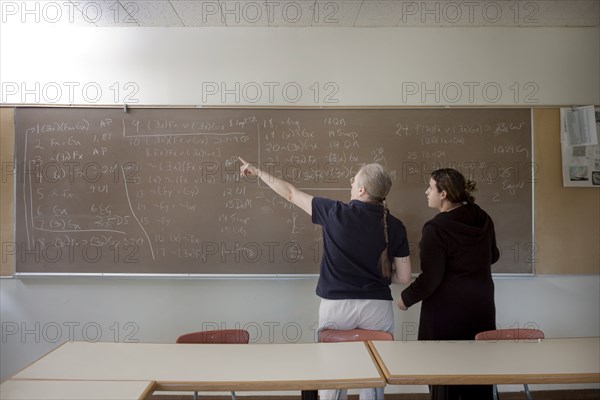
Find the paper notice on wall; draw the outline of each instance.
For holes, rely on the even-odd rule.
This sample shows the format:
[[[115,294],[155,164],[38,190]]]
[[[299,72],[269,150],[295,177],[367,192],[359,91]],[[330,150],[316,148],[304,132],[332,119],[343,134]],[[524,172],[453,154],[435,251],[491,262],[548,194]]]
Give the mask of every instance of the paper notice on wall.
[[[578,107],[571,109],[565,109],[564,120],[564,128],[569,145],[574,146],[579,146],[598,145],[598,131],[594,107],[592,106],[586,106],[584,107]]]
[[[568,108],[561,109],[561,139],[563,182],[563,186],[590,187],[600,188],[600,147],[598,143],[598,133],[600,129],[600,109],[596,109],[592,106]]]

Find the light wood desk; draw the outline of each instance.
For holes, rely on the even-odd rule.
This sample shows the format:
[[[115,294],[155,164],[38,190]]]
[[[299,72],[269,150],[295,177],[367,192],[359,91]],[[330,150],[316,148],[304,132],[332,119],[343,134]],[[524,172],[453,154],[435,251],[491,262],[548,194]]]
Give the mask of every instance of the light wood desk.
[[[0,385],[0,399],[13,400],[141,400],[145,399],[153,392],[154,382],[142,381],[86,381],[42,380],[8,380]]]
[[[135,380],[156,381],[156,390],[238,391],[266,391],[335,389],[384,387],[386,382],[365,342],[332,343],[258,344],[233,345],[229,344],[157,344],[135,343],[102,343],[70,342],[62,345],[15,375],[12,379],[89,380]]]
[[[600,382],[600,338],[586,338],[545,339],[541,341],[458,341],[454,342],[432,341],[385,341],[369,343],[389,384],[517,384],[590,383]]]

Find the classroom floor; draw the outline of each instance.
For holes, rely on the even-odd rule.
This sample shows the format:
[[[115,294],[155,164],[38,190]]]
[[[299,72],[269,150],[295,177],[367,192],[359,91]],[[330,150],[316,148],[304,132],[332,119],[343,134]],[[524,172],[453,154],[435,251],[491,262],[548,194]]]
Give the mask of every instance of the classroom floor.
[[[532,391],[532,396],[534,400],[600,400],[600,390],[592,390],[545,391]],[[429,400],[428,394],[385,394],[385,400]],[[238,399],[243,400],[295,400],[300,398],[300,396],[241,396],[237,395]],[[504,393],[500,392],[499,400],[526,400],[524,392],[508,392]],[[183,395],[154,395],[149,399],[154,400],[188,400],[192,399],[191,393],[189,396]],[[200,395],[198,399],[205,400],[225,400],[232,398],[229,396],[204,396]],[[358,396],[349,395],[347,400],[358,400]]]

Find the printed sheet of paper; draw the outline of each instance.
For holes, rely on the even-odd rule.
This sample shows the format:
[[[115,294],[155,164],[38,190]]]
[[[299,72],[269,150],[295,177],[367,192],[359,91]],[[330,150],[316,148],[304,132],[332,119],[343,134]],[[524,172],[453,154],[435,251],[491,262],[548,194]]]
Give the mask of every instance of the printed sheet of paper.
[[[590,187],[600,188],[600,147],[598,143],[598,131],[600,131],[600,109],[596,109],[592,106],[561,109],[561,138],[563,181],[563,186]]]

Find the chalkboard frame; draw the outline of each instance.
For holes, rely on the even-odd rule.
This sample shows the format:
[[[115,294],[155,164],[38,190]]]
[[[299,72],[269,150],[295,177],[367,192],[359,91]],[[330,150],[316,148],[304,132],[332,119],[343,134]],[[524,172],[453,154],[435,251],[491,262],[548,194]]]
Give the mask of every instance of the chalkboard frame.
[[[314,273],[306,274],[281,274],[277,273],[271,274],[233,274],[179,273],[175,274],[159,273],[88,273],[69,272],[65,273],[54,272],[50,273],[34,272],[24,272],[16,271],[15,275],[20,276],[46,276],[50,275],[77,276],[124,276],[147,277],[155,277],[178,278],[193,277],[211,279],[215,278],[219,279],[224,278],[259,279],[268,278],[300,278],[313,277],[319,274]],[[325,110],[401,110],[421,110],[425,109],[436,110],[447,110],[447,108],[440,108],[436,107],[428,108],[382,107],[327,107]],[[282,110],[286,111],[291,110],[324,110],[322,107],[277,108],[271,107],[220,107],[214,109],[239,110]],[[531,184],[531,228],[530,232],[531,236],[531,243],[534,244],[534,228],[535,224],[534,217],[534,180],[532,179]],[[535,262],[533,262],[531,270],[527,272],[511,273],[502,273],[496,274],[501,276],[522,275],[531,275],[535,274]],[[478,110],[497,110],[496,108],[492,109],[486,107],[460,108],[452,108],[452,110],[465,110],[469,111]],[[136,107],[136,109],[186,109],[189,107]],[[530,151],[533,152],[533,126],[530,127]],[[530,115],[530,124],[532,121],[531,115],[533,110],[526,108]],[[103,109],[109,109],[117,107],[100,107]],[[532,163],[532,176],[533,178],[533,161]],[[80,107],[83,108],[97,108],[95,107]]]

